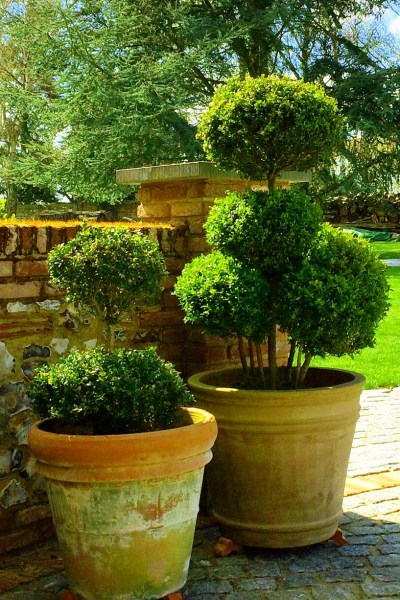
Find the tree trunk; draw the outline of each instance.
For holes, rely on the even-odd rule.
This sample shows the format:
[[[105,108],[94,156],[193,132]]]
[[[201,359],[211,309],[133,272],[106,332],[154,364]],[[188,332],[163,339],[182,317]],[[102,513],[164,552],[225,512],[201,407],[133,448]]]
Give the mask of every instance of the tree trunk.
[[[277,368],[276,345],[276,326],[274,323],[271,328],[270,336],[269,334],[268,339],[268,359],[269,365],[270,385],[272,390],[276,390],[277,378]]]
[[[239,354],[242,366],[243,371],[245,375],[246,379],[248,379],[248,368],[244,346],[243,340],[242,336],[238,336],[238,344]]]
[[[299,381],[299,385],[303,384],[308,371],[308,369],[310,365],[312,357],[312,353],[307,353],[303,364],[300,371]]]
[[[6,197],[5,212],[7,217],[11,217],[16,214],[18,204],[18,200],[17,191],[15,185],[11,183],[12,184],[7,184],[6,189]]]
[[[260,344],[256,344],[256,351],[258,366],[262,387],[264,389],[266,389],[266,384],[263,366],[263,362],[262,355],[261,346]]]

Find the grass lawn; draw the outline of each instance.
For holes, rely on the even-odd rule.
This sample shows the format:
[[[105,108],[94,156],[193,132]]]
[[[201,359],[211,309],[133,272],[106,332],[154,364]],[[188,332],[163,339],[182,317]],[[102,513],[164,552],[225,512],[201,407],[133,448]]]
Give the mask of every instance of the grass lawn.
[[[383,259],[400,259],[400,241],[392,241],[390,242],[371,242],[371,244],[376,251],[378,252],[379,256]]]
[[[325,359],[315,358],[312,362],[312,366],[321,366],[348,369],[362,373],[366,378],[366,389],[371,389],[383,387],[390,388],[400,386],[400,267],[388,267],[388,273],[389,283],[391,288],[390,297],[391,306],[387,315],[379,325],[376,334],[376,344],[374,348],[366,348],[353,358],[347,356],[340,358],[329,357]],[[381,258],[400,258],[400,242],[374,242],[373,245],[379,254]]]

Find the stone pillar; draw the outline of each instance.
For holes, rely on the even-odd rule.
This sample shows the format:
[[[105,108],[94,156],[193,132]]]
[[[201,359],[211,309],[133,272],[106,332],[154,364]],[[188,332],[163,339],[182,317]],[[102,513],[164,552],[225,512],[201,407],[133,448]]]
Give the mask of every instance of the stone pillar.
[[[186,227],[188,237],[186,262],[198,255],[210,250],[204,235],[203,225],[215,200],[225,196],[227,192],[235,191],[242,192],[248,188],[257,189],[267,189],[267,182],[244,180],[234,173],[220,170],[210,162],[190,162],[178,164],[162,165],[128,169],[117,171],[117,182],[121,185],[140,185],[137,196],[140,203],[137,213],[138,217],[142,222],[151,224],[160,223]],[[202,334],[199,328],[187,327],[186,344],[186,365],[183,373],[188,374],[207,369],[218,368],[239,363],[237,344],[236,339],[226,341]],[[277,187],[289,188],[291,183],[309,181],[310,173],[282,172],[276,183]],[[280,342],[280,357],[286,356],[287,346],[286,339],[281,335]]]

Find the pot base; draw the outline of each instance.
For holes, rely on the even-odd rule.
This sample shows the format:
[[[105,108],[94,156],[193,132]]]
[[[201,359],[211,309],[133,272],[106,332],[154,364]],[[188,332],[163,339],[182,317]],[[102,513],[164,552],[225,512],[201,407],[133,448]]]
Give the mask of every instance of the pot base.
[[[276,527],[272,526],[270,531],[262,529],[258,523],[253,526],[247,524],[239,524],[227,525],[221,517],[214,513],[214,515],[218,521],[219,527],[224,537],[235,542],[236,544],[251,547],[274,548],[292,548],[310,545],[327,541],[335,536],[338,529],[339,521],[339,516],[331,526],[325,524],[313,529],[308,525],[306,530],[302,529],[289,531],[277,531]],[[243,525],[243,528],[239,526]]]

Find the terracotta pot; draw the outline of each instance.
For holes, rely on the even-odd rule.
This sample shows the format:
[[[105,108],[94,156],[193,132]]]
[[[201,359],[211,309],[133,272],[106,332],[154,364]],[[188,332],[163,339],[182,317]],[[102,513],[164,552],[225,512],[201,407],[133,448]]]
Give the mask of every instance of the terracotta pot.
[[[30,450],[37,460],[37,473],[46,477],[50,503],[70,586],[79,597],[88,600],[144,600],[157,599],[178,590],[185,584],[190,560],[204,467],[212,458],[211,450],[217,431],[215,417],[197,408],[182,409],[189,415],[191,424],[174,429],[140,434],[97,436],[57,434],[45,430],[46,421],[34,425],[29,436]]]
[[[337,530],[342,511],[342,502],[349,458],[356,424],[359,414],[359,400],[364,382],[363,376],[352,372],[329,369],[310,369],[310,378],[318,387],[308,389],[287,391],[257,391],[238,389],[235,383],[240,375],[238,368],[200,373],[189,378],[189,386],[194,393],[199,405],[214,414],[218,422],[218,435],[214,450],[214,460],[207,469],[212,507],[224,536],[244,545],[282,548],[308,545],[329,539]]]

